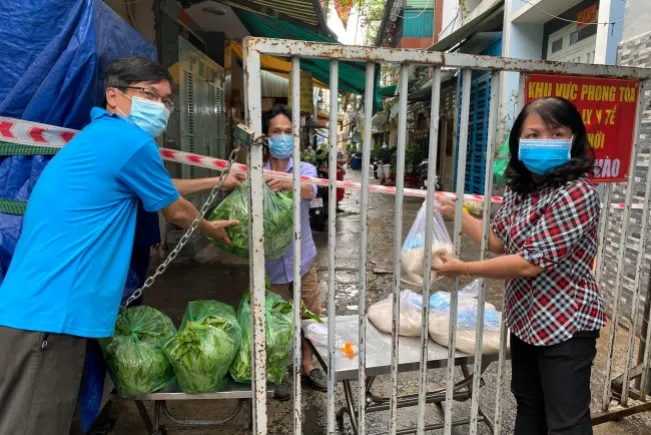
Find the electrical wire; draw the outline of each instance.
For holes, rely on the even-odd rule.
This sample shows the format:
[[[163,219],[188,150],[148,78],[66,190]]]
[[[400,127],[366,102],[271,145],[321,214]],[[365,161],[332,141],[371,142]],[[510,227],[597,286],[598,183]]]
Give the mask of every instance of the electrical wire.
[[[551,17],[565,22],[586,25],[613,25],[620,22],[624,22],[624,19],[619,20],[610,22],[581,22],[579,21],[566,19],[548,12],[537,5],[533,3],[528,0],[521,0],[524,2],[534,7]]]

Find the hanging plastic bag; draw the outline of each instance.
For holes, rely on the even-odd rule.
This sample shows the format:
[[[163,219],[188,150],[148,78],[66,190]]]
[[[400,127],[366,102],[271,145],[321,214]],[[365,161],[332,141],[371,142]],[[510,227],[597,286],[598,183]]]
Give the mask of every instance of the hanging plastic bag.
[[[401,255],[401,278],[402,284],[410,288],[420,290],[423,285],[425,262],[425,245],[426,203],[424,203],[420,209],[403,245]],[[433,230],[432,251],[433,257],[432,264],[436,265],[441,263],[440,256],[442,254],[452,255],[453,251],[452,242],[449,235],[441,214],[435,210],[433,218]],[[436,272],[430,271],[430,283],[433,283],[437,278]]]
[[[422,324],[422,296],[409,290],[403,290],[400,294],[400,308],[399,335],[403,336],[414,337],[420,336]],[[393,300],[390,296],[370,306],[368,310],[368,318],[375,327],[382,332],[392,334]]]
[[[264,189],[264,214],[263,218],[265,239],[265,258],[270,259],[277,259],[287,252],[293,238],[293,201],[290,193],[280,192],[274,193],[265,184]],[[221,248],[230,253],[243,258],[249,258],[249,243],[248,222],[249,218],[248,199],[248,187],[244,183],[241,188],[236,189],[225,198],[212,212],[208,220],[239,220],[239,225],[226,228],[226,232],[232,244],[227,247],[220,243],[215,243]]]
[[[130,308],[118,316],[114,334],[111,338],[99,340],[108,370],[120,396],[134,396],[148,394],[164,389],[173,383],[175,379],[172,367],[161,348],[176,333],[176,329],[170,318],[156,309],[146,306],[139,306]]]
[[[231,306],[212,300],[189,302],[179,332],[165,344],[164,348],[165,353],[172,365],[180,388],[184,392],[189,394],[208,393],[220,391],[226,386],[228,372],[238,350],[241,339],[241,328],[238,322],[235,311]]]

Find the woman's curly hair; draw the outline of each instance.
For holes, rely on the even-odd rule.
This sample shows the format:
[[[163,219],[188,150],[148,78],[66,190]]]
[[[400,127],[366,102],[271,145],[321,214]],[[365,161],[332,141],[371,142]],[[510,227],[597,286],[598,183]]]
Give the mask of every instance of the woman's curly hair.
[[[505,177],[509,180],[508,185],[512,191],[522,194],[529,194],[541,186],[534,181],[532,174],[519,159],[519,146],[523,125],[526,119],[530,114],[535,113],[539,115],[548,127],[552,128],[563,126],[570,128],[573,134],[573,143],[571,151],[571,159],[565,164],[553,170],[544,176],[544,186],[559,186],[571,181],[584,177],[593,172],[594,160],[594,154],[589,144],[585,125],[577,108],[568,100],[558,97],[546,97],[534,101],[526,105],[517,118],[512,128],[509,139],[510,160],[505,172]]]

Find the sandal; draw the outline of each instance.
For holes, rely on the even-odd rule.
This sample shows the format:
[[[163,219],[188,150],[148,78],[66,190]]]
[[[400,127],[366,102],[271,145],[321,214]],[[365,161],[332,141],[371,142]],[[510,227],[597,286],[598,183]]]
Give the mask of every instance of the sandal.
[[[306,384],[316,391],[324,392],[328,392],[328,381],[326,373],[322,369],[318,368],[315,368],[310,371],[309,375],[303,375],[303,378]]]

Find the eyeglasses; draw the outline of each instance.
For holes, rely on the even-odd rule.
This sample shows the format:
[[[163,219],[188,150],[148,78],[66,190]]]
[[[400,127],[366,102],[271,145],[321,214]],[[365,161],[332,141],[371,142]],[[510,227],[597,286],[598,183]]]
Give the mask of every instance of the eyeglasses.
[[[122,88],[129,89],[133,89],[138,91],[148,100],[154,101],[158,101],[162,102],[171,113],[175,108],[175,104],[171,97],[163,98],[153,89],[144,87],[134,86],[125,86]]]

